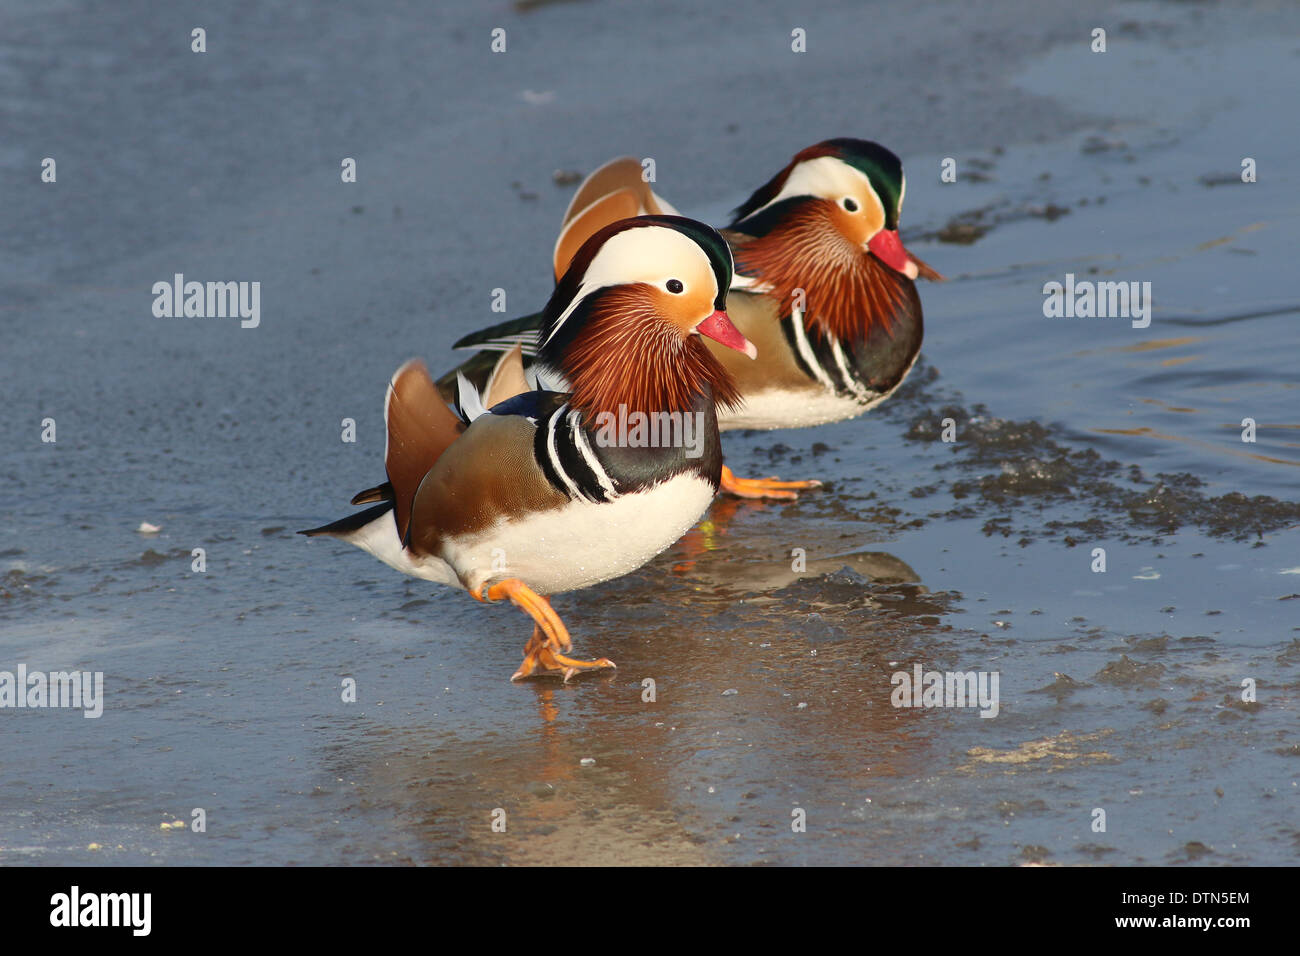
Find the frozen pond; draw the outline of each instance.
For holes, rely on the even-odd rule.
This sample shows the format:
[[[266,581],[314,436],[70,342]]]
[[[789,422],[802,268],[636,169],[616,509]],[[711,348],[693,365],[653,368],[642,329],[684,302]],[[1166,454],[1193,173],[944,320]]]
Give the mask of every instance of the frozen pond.
[[[0,669],[104,671],[104,712],[0,710],[0,864],[593,863],[1294,865],[1300,858],[1300,430],[1300,296],[1292,263],[1300,241],[1300,132],[1292,116],[1300,71],[1300,9],[1167,3],[1110,4],[1081,24],[1071,4],[1010,3],[977,15],[935,2],[886,11],[848,2],[800,22],[775,5],[741,21],[687,5],[696,28],[599,2],[463,13],[392,3],[391,12],[147,14],[146,5],[69,2],[0,10],[0,449]],[[456,337],[491,320],[491,289],[506,288],[512,315],[544,301],[553,235],[571,191],[551,177],[625,153],[657,157],[659,190],[686,214],[717,220],[804,145],[836,135],[873,137],[899,152],[909,171],[903,238],[951,281],[922,287],[927,330],[923,359],[898,397],[863,419],[810,430],[726,435],[723,446],[738,474],[825,478],[830,486],[791,505],[719,501],[699,527],[649,566],[609,585],[555,599],[582,656],[612,656],[618,672],[573,682],[509,683],[530,624],[520,612],[407,579],[343,544],[292,533],[346,513],[348,496],[381,478],[383,388],[394,367],[413,354],[441,372]],[[150,286],[175,275],[261,281],[261,321],[154,318]],[[891,707],[891,677],[915,669],[997,673],[999,711]],[[1077,280],[1151,283],[1151,320],[1045,317],[1044,283]],[[160,828],[204,808],[207,833]],[[808,29],[809,53],[788,52],[794,26]],[[493,26],[509,33],[505,56],[487,50]],[[358,183],[339,183],[343,156],[357,158]],[[1092,26],[1108,28],[1107,53],[1089,51]],[[57,184],[38,182],[44,156],[57,158]],[[189,52],[194,25],[206,26],[208,53]],[[341,701],[342,679],[356,679],[358,702]],[[340,442],[340,420],[351,417],[358,441]],[[43,419],[57,421],[57,443],[41,442]]]

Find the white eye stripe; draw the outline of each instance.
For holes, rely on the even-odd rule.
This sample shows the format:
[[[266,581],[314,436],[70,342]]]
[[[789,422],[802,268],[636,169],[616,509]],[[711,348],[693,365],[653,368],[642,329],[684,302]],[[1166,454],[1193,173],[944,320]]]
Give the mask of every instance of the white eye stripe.
[[[768,202],[744,218],[749,219],[771,206],[785,199],[801,196],[813,196],[839,202],[839,198],[863,188],[883,213],[885,208],[867,175],[860,170],[833,156],[824,156],[802,162],[792,170],[779,192]]]
[[[600,289],[614,286],[643,283],[665,289],[673,281],[682,283],[684,292],[687,284],[681,277],[685,276],[693,281],[696,276],[709,284],[711,300],[718,296],[717,282],[709,257],[693,239],[675,229],[656,225],[629,228],[612,236],[603,244],[586,269],[579,289],[553,327],[546,341],[554,336],[585,298]]]

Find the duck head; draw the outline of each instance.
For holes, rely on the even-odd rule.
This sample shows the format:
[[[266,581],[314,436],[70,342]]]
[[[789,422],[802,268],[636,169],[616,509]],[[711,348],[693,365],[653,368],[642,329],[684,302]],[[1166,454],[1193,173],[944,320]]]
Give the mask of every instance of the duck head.
[[[798,153],[787,166],[737,209],[731,229],[758,236],[778,225],[781,219],[818,209],[827,225],[835,229],[848,243],[867,250],[888,267],[914,280],[920,271],[917,263],[903,247],[897,228],[907,184],[900,159],[889,150],[871,141],[840,137],[811,146]]]
[[[754,277],[788,309],[796,289],[804,290],[806,298],[805,318],[809,328],[832,332],[843,340],[862,336],[877,322],[888,328],[893,314],[905,304],[902,280],[942,278],[905,249],[897,232],[906,183],[901,161],[889,149],[865,140],[842,138],[825,141],[800,151],[791,162],[736,210],[730,230],[736,237],[736,257],[742,273]]]
[[[603,411],[617,413],[619,404],[640,412],[689,411],[698,395],[711,395],[716,403],[735,408],[741,400],[733,379],[703,345],[701,335],[754,358],[757,350],[732,324],[724,311],[733,268],[730,250],[722,236],[710,226],[683,217],[650,215],[621,220],[600,229],[582,244],[558,283],[544,311],[537,362],[562,376],[569,384],[572,406],[593,417]]]

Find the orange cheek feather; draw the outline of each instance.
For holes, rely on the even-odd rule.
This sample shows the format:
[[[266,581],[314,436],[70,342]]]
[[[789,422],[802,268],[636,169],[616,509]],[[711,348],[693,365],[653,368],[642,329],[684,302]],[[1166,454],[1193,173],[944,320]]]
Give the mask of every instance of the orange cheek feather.
[[[836,227],[851,244],[858,247],[864,246],[870,237],[883,226],[883,218],[870,201],[863,197],[855,197],[860,205],[859,212],[849,213],[838,203],[831,203],[831,218]]]
[[[667,318],[681,333],[684,338],[693,331],[695,317],[713,313],[713,301],[711,296],[703,290],[706,284],[697,279],[691,282],[690,291],[682,294],[672,294],[661,288],[646,286],[647,304],[659,314]]]
[[[838,203],[833,203],[831,219],[838,231],[853,245],[862,245],[866,240],[867,236],[865,219],[859,214],[851,214],[844,210]]]

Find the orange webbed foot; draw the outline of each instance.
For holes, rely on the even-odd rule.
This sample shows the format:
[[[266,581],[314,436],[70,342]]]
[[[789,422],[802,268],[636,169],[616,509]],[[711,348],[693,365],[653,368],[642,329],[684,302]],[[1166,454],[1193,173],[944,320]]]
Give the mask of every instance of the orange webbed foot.
[[[548,598],[537,594],[519,579],[507,579],[485,589],[481,586],[469,593],[476,599],[482,601],[493,601],[506,597],[532,617],[535,623],[534,632],[525,648],[523,662],[510,680],[517,680],[532,676],[561,674],[566,682],[578,673],[617,666],[607,658],[588,661],[567,657],[563,652],[570,650],[572,641],[567,629],[552,607]]]
[[[594,661],[587,661],[571,658],[557,652],[549,646],[539,627],[535,627],[534,633],[525,648],[524,659],[519,668],[512,676],[510,680],[515,681],[534,676],[546,676],[552,674],[562,674],[565,683],[580,673],[607,668],[616,668],[615,664],[607,658],[601,658]]]
[[[798,491],[820,487],[823,483],[816,479],[801,481],[782,481],[774,478],[760,479],[746,479],[738,478],[725,463],[722,467],[721,482],[721,491],[743,498],[762,499],[795,500],[798,496]]]

